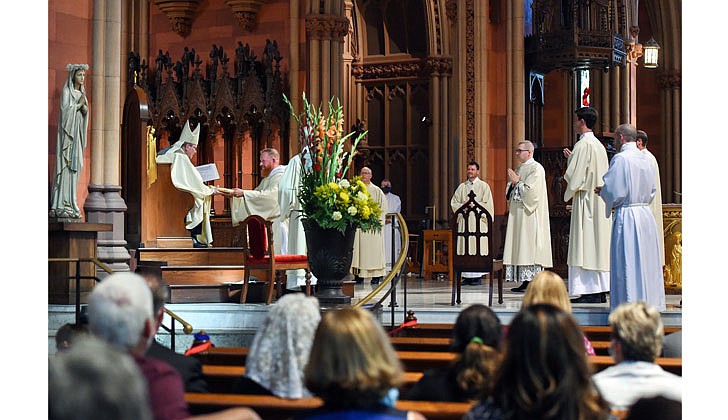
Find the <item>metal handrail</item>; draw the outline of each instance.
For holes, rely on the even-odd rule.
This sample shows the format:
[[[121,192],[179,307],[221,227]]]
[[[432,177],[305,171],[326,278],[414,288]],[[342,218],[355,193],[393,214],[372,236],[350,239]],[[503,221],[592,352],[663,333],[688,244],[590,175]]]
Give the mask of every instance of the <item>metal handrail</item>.
[[[402,241],[402,247],[399,255],[390,272],[385,277],[383,281],[366,296],[356,303],[353,307],[361,307],[369,302],[377,294],[386,287],[390,286],[390,282],[392,283],[391,287],[380,300],[372,306],[376,309],[393,292],[401,276],[401,272],[408,254],[409,244],[409,231],[405,220],[401,214],[397,213],[388,213],[387,216],[396,217],[400,228],[400,234]],[[404,310],[406,314],[406,290],[405,293],[405,305]]]
[[[108,274],[113,274],[113,271],[105,264],[94,257],[89,258],[48,258],[48,262],[76,262],[76,273],[74,277],[68,277],[76,279],[76,323],[78,324],[80,320],[80,279],[91,279],[97,282],[102,280],[95,276],[80,276],[80,264],[83,262],[89,262],[102,269]],[[174,322],[176,321],[182,324],[184,333],[189,335],[193,330],[193,326],[185,321],[172,311],[165,307],[164,310],[167,315],[169,315],[172,320],[172,328],[162,327],[171,333],[172,349],[174,349],[174,337],[175,333]]]

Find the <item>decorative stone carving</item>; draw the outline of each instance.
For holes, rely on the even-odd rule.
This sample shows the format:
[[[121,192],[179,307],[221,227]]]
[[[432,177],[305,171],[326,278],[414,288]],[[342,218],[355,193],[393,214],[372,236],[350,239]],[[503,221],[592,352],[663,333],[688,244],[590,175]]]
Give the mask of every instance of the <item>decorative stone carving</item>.
[[[182,37],[186,37],[190,32],[192,19],[199,5],[199,0],[152,0],[155,5],[169,18],[173,31]]]
[[[457,21],[457,0],[447,0],[445,7],[446,9],[446,14],[451,24],[455,24]]]
[[[333,15],[307,15],[305,25],[307,34],[311,39],[334,40],[343,42],[345,37],[349,32],[349,22],[346,17]]]
[[[433,73],[443,76],[450,76],[452,73],[453,62],[451,57],[441,56],[431,56],[426,58],[426,69],[430,70]]]
[[[226,0],[225,2],[233,11],[237,21],[244,30],[249,31],[254,30],[257,25],[257,15],[262,5],[266,3],[267,0]]]
[[[395,79],[416,77],[417,78],[426,78],[433,74],[437,74],[443,76],[451,76],[453,64],[451,57],[443,56],[431,56],[423,59],[416,59],[393,63],[352,63],[352,75],[358,80]]]
[[[472,161],[476,159],[475,154],[475,68],[474,59],[466,60],[465,66],[466,80],[466,151],[467,161]],[[466,34],[465,57],[474,57],[475,43],[474,36],[475,21],[473,0],[467,0],[465,12]]]

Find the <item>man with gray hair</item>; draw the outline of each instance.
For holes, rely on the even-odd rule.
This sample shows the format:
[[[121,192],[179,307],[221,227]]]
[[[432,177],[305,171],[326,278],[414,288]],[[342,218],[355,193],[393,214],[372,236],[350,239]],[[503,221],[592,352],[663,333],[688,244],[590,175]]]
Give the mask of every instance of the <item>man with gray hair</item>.
[[[518,143],[515,153],[520,165],[514,170],[508,167],[507,172],[508,183],[506,189],[506,198],[508,202],[508,217],[503,260],[506,270],[506,281],[520,281],[522,286],[510,290],[514,292],[524,292],[533,277],[545,268],[553,267],[547,190],[545,178],[545,171],[542,165],[533,159],[534,147],[532,142],[525,140]]]
[[[665,310],[665,294],[656,223],[649,206],[656,192],[656,178],[654,166],[647,156],[639,151],[635,142],[637,132],[631,124],[621,124],[615,131],[615,139],[619,139],[620,151],[612,160],[609,169],[603,178],[605,184],[601,187],[596,187],[595,192],[605,201],[607,218],[614,210],[610,252],[610,306],[612,311],[620,304],[626,302],[645,301],[660,310]]]
[[[145,378],[153,415],[155,420],[191,419],[190,414],[184,395],[184,388],[180,374],[169,364],[144,355],[155,336],[157,328],[153,307],[152,294],[144,278],[137,274],[125,272],[118,272],[107,277],[94,287],[89,296],[88,311],[90,332],[117,348],[131,355]],[[252,410],[245,408],[233,408],[203,417],[207,419],[255,419],[259,418]]]
[[[612,337],[610,345],[610,353],[616,364],[594,375],[593,380],[595,385],[614,410],[622,411],[627,410],[640,398],[662,396],[675,401],[681,401],[682,391],[682,377],[665,371],[653,361],[661,354],[664,331],[659,310],[643,301],[620,304],[609,316],[609,322],[612,329]]]

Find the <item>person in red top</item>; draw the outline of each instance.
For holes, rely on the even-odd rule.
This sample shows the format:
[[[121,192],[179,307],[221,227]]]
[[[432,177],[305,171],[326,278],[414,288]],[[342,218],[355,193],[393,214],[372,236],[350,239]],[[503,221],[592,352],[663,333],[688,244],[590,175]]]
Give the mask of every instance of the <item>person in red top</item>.
[[[184,386],[179,372],[167,363],[144,355],[156,333],[157,327],[153,310],[151,290],[142,276],[132,273],[114,273],[97,284],[90,294],[88,306],[89,328],[92,333],[118,348],[131,354],[147,382],[148,393],[154,420],[172,420],[193,418],[184,397]],[[260,418],[251,409],[239,407],[200,417],[207,419],[256,419]]]

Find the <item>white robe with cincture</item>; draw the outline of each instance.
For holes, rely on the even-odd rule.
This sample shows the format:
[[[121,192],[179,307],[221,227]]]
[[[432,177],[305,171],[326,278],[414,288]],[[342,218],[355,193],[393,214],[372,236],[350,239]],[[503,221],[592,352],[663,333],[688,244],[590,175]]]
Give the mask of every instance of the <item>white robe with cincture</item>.
[[[658,164],[654,155],[645,147],[641,152],[646,154],[655,167],[656,175],[656,192],[654,198],[650,204],[650,208],[657,225],[658,238],[660,245],[660,249],[659,253],[661,260],[661,266],[664,266],[665,262],[664,241],[664,229],[662,211],[661,184]]]
[[[664,282],[659,255],[659,247],[656,224],[649,207],[656,191],[654,166],[647,156],[639,151],[634,141],[623,144],[620,152],[612,158],[609,170],[604,176],[604,185],[600,194],[606,205],[606,214],[614,210],[610,255],[611,286],[610,295],[610,306],[613,311],[619,304],[627,302],[645,301],[660,310],[665,310]]]
[[[260,185],[253,190],[244,190],[243,197],[232,197],[231,202],[231,209],[232,225],[236,226],[250,215],[254,214],[262,217],[267,220],[273,221],[274,243],[274,248],[276,255],[281,254],[281,249],[284,244],[287,228],[279,221],[280,211],[278,200],[278,194],[279,182],[285,170],[286,165],[279,165],[271,171],[271,173],[261,181]]]
[[[385,242],[385,248],[386,266],[388,271],[391,271],[393,262],[392,255],[392,226],[398,227],[398,222],[396,218],[386,218],[391,223],[386,223],[383,227]],[[387,206],[386,213],[401,213],[401,201],[400,197],[390,192],[391,193],[385,194],[387,201]],[[396,261],[399,255],[402,246],[400,230],[394,230],[394,261]]]

